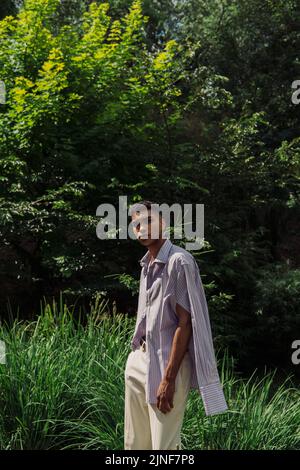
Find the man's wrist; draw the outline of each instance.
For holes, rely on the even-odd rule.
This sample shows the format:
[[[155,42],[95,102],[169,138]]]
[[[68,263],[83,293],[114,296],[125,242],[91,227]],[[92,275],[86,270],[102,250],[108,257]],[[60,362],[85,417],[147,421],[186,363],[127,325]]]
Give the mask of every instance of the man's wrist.
[[[175,382],[176,376],[174,373],[170,372],[167,371],[164,377],[164,380],[169,383],[171,383]]]

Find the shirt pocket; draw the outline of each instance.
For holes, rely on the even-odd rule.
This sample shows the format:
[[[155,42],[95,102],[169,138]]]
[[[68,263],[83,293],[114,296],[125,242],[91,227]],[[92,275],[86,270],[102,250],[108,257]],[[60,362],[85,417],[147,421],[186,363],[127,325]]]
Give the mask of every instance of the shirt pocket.
[[[161,317],[160,313],[162,309],[162,282],[161,278],[156,280],[151,289],[147,294],[146,305],[146,318],[147,326],[148,330],[152,332],[157,338],[159,334],[160,324],[160,317]]]

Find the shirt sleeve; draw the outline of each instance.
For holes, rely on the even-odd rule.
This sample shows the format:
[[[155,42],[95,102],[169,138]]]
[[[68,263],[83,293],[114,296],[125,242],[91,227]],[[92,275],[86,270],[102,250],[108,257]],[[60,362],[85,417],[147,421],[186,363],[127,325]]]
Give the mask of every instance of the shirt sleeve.
[[[190,302],[189,299],[187,287],[187,281],[185,271],[183,265],[179,262],[175,285],[175,298],[176,302],[189,312],[191,312]]]
[[[191,312],[193,331],[193,351],[195,363],[195,371],[200,393],[202,397],[206,415],[208,416],[225,412],[228,408],[218,373],[216,358],[214,353],[214,349],[210,321],[207,303],[199,269],[195,261],[192,263],[186,263],[184,267],[188,282],[189,293],[189,297],[191,304]]]

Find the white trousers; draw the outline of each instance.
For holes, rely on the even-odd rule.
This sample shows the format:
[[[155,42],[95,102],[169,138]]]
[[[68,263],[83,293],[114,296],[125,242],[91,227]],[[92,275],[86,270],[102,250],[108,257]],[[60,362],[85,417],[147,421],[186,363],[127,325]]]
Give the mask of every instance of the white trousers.
[[[168,412],[164,414],[157,408],[156,404],[150,404],[146,403],[146,369],[147,365],[146,358],[146,354],[140,347],[135,350],[131,351],[127,359],[125,370],[125,401],[124,424],[124,450],[171,450],[181,449],[181,431],[186,404],[190,388],[191,372],[191,366],[189,352],[187,351],[183,358],[175,380],[175,390],[173,402],[174,407]]]

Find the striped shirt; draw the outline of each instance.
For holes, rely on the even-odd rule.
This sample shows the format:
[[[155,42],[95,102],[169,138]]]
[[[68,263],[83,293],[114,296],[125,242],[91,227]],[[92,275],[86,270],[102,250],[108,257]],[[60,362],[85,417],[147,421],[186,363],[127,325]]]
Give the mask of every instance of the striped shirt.
[[[223,412],[228,409],[219,377],[214,350],[207,304],[198,266],[195,259],[190,252],[174,244],[167,238],[162,245],[156,257],[150,265],[149,261],[150,255],[149,249],[140,260],[141,269],[137,317],[131,345],[132,351],[139,347],[141,336],[146,336],[147,373],[146,378],[146,403],[157,403],[156,394],[169,359],[173,339],[178,323],[178,318],[176,312],[176,303],[180,304],[191,314],[192,332],[188,347],[192,368],[190,389],[198,389],[203,402],[206,415],[211,415]],[[177,382],[175,378],[175,391],[177,388]]]

